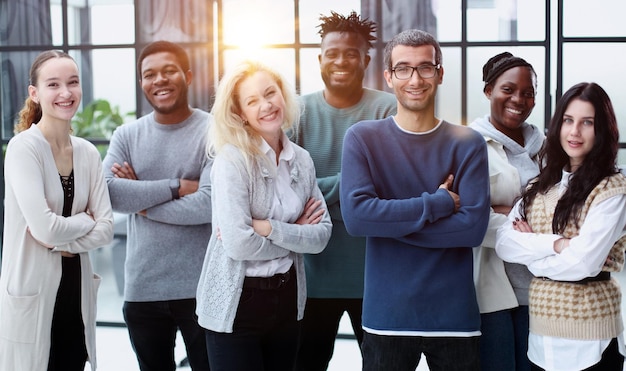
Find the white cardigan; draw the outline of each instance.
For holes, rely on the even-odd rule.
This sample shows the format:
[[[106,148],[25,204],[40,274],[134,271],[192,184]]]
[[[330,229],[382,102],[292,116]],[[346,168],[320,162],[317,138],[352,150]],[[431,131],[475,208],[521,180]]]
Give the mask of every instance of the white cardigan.
[[[100,279],[93,271],[87,251],[109,244],[113,236],[113,216],[107,187],[103,177],[100,154],[92,144],[82,138],[70,137],[73,149],[74,195],[71,217],[62,217],[64,193],[50,146],[37,126],[33,126],[11,139],[6,150],[5,173],[6,190],[3,251],[0,281],[0,370],[14,370],[45,371],[48,365],[52,317],[62,271],[60,250],[79,254],[81,261],[81,303],[88,357],[92,370],[96,370],[95,342],[96,297]],[[43,247],[38,241],[55,246],[53,250]]]

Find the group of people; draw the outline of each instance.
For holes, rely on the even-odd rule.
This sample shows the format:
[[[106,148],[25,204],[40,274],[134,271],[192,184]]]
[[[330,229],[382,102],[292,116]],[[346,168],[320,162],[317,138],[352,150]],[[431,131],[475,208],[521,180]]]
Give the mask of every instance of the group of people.
[[[327,370],[341,318],[347,312],[362,354],[362,370],[414,370],[424,355],[430,370],[622,370],[625,355],[620,287],[610,273],[620,271],[625,261],[626,179],[616,165],[619,137],[616,117],[608,94],[596,83],[577,83],[559,99],[546,134],[526,121],[535,106],[537,72],[524,59],[505,52],[490,58],[483,67],[484,93],[491,111],[466,127],[436,117],[436,94],[444,75],[442,51],[434,36],[415,28],[396,34],[384,49],[384,80],[393,94],[363,87],[376,25],[353,12],[346,16],[334,12],[320,18],[321,51],[319,61],[324,90],[299,97],[277,71],[255,60],[232,66],[220,80],[211,113],[190,107],[187,96],[193,77],[186,51],[176,44],[162,40],[147,45],[139,55],[137,69],[142,89],[154,111],[115,130],[104,161],[91,143],[72,135],[71,120],[80,105],[82,93],[77,65],[68,54],[56,51],[41,52],[31,67],[28,96],[5,155],[6,197],[2,268],[0,279],[0,370],[84,370],[87,361],[95,371],[95,301],[99,278],[92,269],[87,253],[113,239],[113,210],[129,215],[123,314],[140,370],[173,370],[176,332],[181,332],[192,370]]]

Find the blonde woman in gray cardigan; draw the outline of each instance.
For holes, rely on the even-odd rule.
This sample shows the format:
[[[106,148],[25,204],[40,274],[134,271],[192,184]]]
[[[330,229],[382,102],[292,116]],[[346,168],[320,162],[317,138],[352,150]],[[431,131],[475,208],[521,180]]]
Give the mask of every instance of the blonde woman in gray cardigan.
[[[208,150],[214,161],[211,173],[212,189],[213,232],[206,254],[197,292],[197,312],[199,324],[206,329],[207,348],[211,370],[292,370],[296,354],[299,322],[303,315],[306,298],[306,286],[302,253],[321,253],[329,239],[332,226],[322,194],[317,185],[313,162],[308,152],[290,141],[285,134],[298,119],[300,108],[295,95],[278,73],[259,63],[247,61],[233,68],[220,82],[212,112],[215,120],[209,131]]]

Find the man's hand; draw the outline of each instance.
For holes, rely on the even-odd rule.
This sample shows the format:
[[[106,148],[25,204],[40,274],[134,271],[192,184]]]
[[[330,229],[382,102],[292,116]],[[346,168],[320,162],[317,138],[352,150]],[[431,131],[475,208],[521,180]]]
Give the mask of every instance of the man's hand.
[[[453,183],[454,177],[451,173],[446,179],[439,187],[444,189],[448,191],[454,202],[454,211],[455,213],[459,210],[460,206],[460,199],[459,195],[451,191],[450,188],[451,188]]]
[[[114,163],[111,169],[113,175],[117,178],[129,179],[134,180],[138,180],[133,168],[126,161],[121,165],[117,163]]]
[[[182,197],[186,195],[191,194],[197,191],[199,187],[199,182],[196,180],[180,179],[179,196],[180,197]]]

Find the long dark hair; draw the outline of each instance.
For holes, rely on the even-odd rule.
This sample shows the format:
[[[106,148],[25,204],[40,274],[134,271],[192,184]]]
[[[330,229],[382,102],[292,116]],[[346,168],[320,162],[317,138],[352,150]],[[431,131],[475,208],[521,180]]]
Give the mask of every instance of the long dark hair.
[[[616,165],[616,160],[618,149],[619,132],[616,118],[612,103],[604,89],[597,84],[584,82],[573,86],[566,92],[557,103],[554,114],[551,120],[545,143],[539,154],[541,168],[539,176],[533,181],[522,197],[520,208],[521,215],[526,218],[528,209],[537,195],[546,192],[561,180],[562,170],[569,164],[570,158],[561,146],[560,135],[564,114],[571,101],[578,99],[592,104],[595,110],[594,125],[595,141],[590,153],[585,156],[582,164],[573,174],[569,182],[568,188],[558,202],[555,211],[552,226],[553,233],[558,234],[562,233],[570,220],[578,225],[580,212],[588,196],[595,186],[603,179],[619,171]]]

